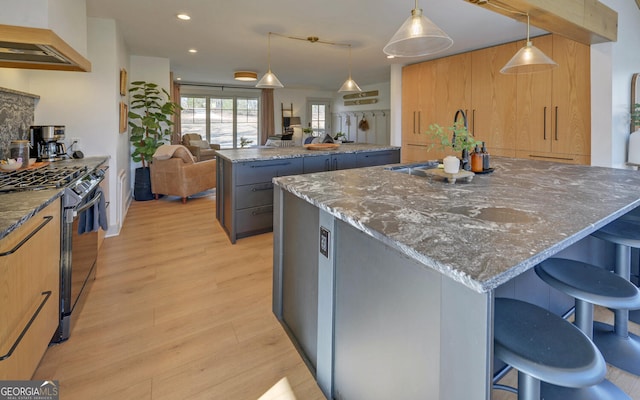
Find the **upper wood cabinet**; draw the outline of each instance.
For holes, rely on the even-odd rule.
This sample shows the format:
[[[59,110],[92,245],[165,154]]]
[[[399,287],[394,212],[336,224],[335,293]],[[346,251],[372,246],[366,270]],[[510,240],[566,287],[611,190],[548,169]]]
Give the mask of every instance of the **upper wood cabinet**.
[[[442,151],[437,145],[428,150],[433,140],[426,134],[430,125],[435,123],[447,127],[452,125],[456,110],[461,109],[467,113],[469,129],[478,140],[486,142],[489,152],[493,155],[554,160],[562,162],[590,164],[590,47],[559,36],[549,35],[532,39],[534,45],[553,58],[560,66],[551,72],[513,75],[500,74],[500,70],[525,43],[515,42],[408,66],[403,69],[403,105],[402,162],[408,162],[442,158],[453,151]]]
[[[533,39],[533,44],[556,61],[559,65],[557,69],[547,72],[518,75],[517,107],[518,111],[517,157],[543,159],[561,162],[581,164],[590,164],[590,117],[590,47],[559,36],[549,35]]]
[[[515,100],[517,95],[517,79],[515,75],[506,75],[499,72],[502,67],[511,59],[518,49],[515,42],[471,52],[473,69],[471,74],[472,88],[472,108],[469,129],[476,139],[485,142],[489,148],[492,155],[515,156],[517,123],[517,105]]]

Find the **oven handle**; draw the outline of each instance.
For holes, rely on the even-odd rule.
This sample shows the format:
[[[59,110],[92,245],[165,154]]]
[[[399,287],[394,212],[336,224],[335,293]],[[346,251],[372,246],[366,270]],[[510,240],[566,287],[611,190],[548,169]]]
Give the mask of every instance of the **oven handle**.
[[[47,224],[53,219],[53,216],[44,216],[43,218],[44,220],[39,226],[22,240],[13,248],[5,252],[0,253],[0,257],[6,256],[14,253],[15,252],[21,247],[37,233]]]
[[[89,202],[85,204],[81,207],[75,210],[74,211],[74,217],[78,215],[80,213],[91,207],[97,203],[100,199],[102,196],[102,192],[101,192],[96,196]]]
[[[3,361],[9,358],[13,353],[29,329],[32,324],[38,316],[40,312],[48,300],[52,293],[51,291],[46,291],[41,293],[41,295],[45,296],[40,305],[35,312],[22,331],[12,346],[6,354],[0,357],[0,361]]]

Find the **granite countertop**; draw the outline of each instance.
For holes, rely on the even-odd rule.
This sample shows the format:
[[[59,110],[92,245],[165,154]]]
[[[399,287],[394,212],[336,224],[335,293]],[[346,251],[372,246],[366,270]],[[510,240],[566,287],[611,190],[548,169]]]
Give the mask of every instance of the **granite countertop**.
[[[302,146],[286,147],[255,147],[239,149],[220,150],[216,151],[217,156],[232,162],[259,161],[302,157],[309,156],[318,156],[327,154],[346,153],[357,153],[388,150],[399,150],[400,147],[386,145],[362,144],[349,143],[342,144],[337,149],[331,150],[308,150]]]
[[[8,193],[0,193],[0,240],[23,224],[27,220],[37,214],[41,210],[61,196],[63,191],[62,188],[52,189],[10,192]],[[73,159],[54,162],[47,166],[41,168],[69,166],[86,166],[90,169],[96,168],[108,160],[108,157],[89,157],[82,159]]]
[[[273,178],[275,184],[425,265],[481,293],[492,290],[629,211],[640,205],[640,175],[638,171],[562,164],[548,162],[494,157],[492,161],[493,174],[476,175],[470,183],[446,183],[438,178],[426,178],[394,172],[383,166]]]

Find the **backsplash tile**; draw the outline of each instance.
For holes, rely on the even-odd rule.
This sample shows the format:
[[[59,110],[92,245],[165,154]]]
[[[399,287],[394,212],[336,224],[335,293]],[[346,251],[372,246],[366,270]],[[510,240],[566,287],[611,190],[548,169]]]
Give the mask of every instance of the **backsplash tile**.
[[[39,96],[4,88],[0,88],[0,159],[6,159],[9,155],[9,147],[11,140],[21,139],[25,140],[29,140],[29,128],[34,122],[35,106]]]

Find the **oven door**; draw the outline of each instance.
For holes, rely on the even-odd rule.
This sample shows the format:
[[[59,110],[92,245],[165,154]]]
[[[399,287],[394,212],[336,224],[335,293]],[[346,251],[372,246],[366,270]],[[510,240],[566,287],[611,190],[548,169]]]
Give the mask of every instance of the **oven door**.
[[[81,309],[90,285],[95,278],[95,267],[98,249],[98,231],[79,232],[80,218],[83,212],[91,212],[90,208],[99,202],[103,192],[93,190],[82,202],[72,209],[65,209],[65,214],[73,216],[71,221],[66,217],[62,227],[63,234],[62,241],[61,274],[61,321],[58,331],[52,340],[59,343],[69,338],[72,325]]]

